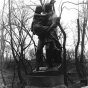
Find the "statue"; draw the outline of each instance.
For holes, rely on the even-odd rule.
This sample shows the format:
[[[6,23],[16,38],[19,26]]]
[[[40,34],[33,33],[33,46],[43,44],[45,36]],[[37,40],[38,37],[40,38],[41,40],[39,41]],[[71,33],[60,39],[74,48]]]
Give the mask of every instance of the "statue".
[[[36,60],[37,64],[36,69],[38,72],[42,59],[41,55],[42,55],[44,45],[46,45],[46,56],[47,60],[48,68],[51,68],[58,64],[61,64],[62,63],[61,56],[61,52],[62,50],[61,45],[58,40],[57,33],[57,24],[59,20],[57,16],[55,16],[55,14],[52,9],[52,4],[51,3],[45,4],[45,11],[44,13],[41,6],[37,6],[35,12],[35,13],[32,24],[32,32],[37,35],[39,39],[38,44],[38,46],[36,54]]]

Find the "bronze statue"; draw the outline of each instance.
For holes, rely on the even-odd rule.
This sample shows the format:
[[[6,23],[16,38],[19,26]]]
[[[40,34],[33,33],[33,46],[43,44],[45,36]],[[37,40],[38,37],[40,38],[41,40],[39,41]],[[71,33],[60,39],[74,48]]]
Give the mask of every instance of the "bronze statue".
[[[44,13],[41,6],[37,6],[35,12],[35,14],[33,20],[32,26],[32,30],[34,34],[38,35],[39,40],[38,42],[38,46],[36,54],[36,60],[37,64],[36,69],[38,71],[42,60],[41,57],[42,59],[41,55],[42,55],[44,45],[46,45],[46,56],[48,67],[49,68],[50,68],[56,65],[57,64],[61,64],[62,60],[61,59],[61,52],[62,50],[61,45],[58,40],[57,33],[57,24],[59,20],[58,18],[54,16],[55,14],[53,10],[52,11],[52,6],[50,3],[46,4],[45,3],[45,7],[44,11],[45,9]]]

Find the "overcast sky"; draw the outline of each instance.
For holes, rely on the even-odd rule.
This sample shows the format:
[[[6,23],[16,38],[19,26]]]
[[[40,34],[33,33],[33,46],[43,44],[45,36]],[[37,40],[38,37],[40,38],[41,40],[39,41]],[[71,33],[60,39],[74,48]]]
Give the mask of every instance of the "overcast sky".
[[[76,23],[75,23],[77,18],[78,12],[78,11],[74,9],[68,10],[69,9],[72,8],[76,8],[76,9],[79,7],[77,5],[73,5],[73,4],[72,4],[67,3],[63,5],[67,7],[68,9],[66,9],[63,10],[61,18],[61,22],[63,23],[64,27],[66,26],[67,27],[66,31],[67,35],[67,45],[73,46],[73,42],[75,41],[73,41],[75,37],[76,33],[75,34],[76,30]],[[59,6],[64,2],[69,1],[74,3],[78,3],[78,0],[56,0],[55,5],[57,15],[59,16],[60,12],[60,10]],[[0,11],[2,9],[4,0],[0,0]],[[27,5],[31,5],[30,4],[30,0],[24,0]],[[39,4],[38,0],[31,0],[33,2],[35,2]],[[5,0],[6,4],[8,0]],[[84,0],[79,0],[80,2]],[[19,0],[15,0],[17,1]]]
[[[64,9],[62,14],[62,21],[64,21],[65,22],[65,24],[69,22],[69,20],[74,20],[75,17],[77,17],[77,11],[76,10],[67,10],[67,9]],[[78,0],[56,0],[56,2],[55,2],[56,12],[58,16],[60,12],[60,8],[59,7],[63,2],[70,1],[70,2],[78,3]],[[68,4],[68,3],[64,4],[64,6],[66,6],[69,9],[69,8],[77,8],[77,6],[72,4]],[[3,7],[3,2],[4,2],[4,0],[0,0],[0,11],[2,8]],[[26,4],[30,4],[30,0],[24,0]],[[38,0],[31,0],[31,1],[34,1],[34,2],[38,3]],[[7,3],[8,0],[5,0],[5,3]],[[49,1],[49,0],[46,0],[46,1]],[[79,0],[79,1],[82,1],[82,0]],[[18,0],[16,0],[17,2]],[[62,3],[60,4],[60,3]],[[37,1],[37,2],[36,1]]]

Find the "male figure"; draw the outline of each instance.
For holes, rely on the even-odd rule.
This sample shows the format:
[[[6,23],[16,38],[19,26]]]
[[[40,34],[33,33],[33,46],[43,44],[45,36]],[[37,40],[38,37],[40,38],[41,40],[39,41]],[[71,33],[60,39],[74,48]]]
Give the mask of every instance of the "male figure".
[[[44,45],[45,37],[46,32],[44,31],[46,31],[48,27],[46,26],[44,26],[44,20],[46,20],[47,16],[46,14],[41,14],[42,12],[42,7],[41,6],[37,6],[35,12],[32,24],[32,30],[34,34],[38,35],[39,41],[38,40],[38,45],[36,55],[36,69],[38,72],[39,68],[39,67],[43,59],[42,58],[43,49]]]

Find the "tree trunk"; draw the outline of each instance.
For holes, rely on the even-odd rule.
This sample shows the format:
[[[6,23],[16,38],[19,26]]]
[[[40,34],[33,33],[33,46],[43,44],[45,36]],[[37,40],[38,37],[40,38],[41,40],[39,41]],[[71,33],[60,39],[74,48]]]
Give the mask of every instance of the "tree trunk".
[[[86,72],[85,60],[84,55],[84,50],[85,46],[84,48],[85,36],[85,29],[87,21],[87,20],[88,19],[84,18],[83,28],[82,39],[81,47],[81,51],[80,64],[81,71],[83,76],[81,80],[85,80],[85,85],[87,85]]]
[[[18,72],[18,76],[21,83],[23,83],[24,79],[22,77],[21,72],[20,68],[21,70],[20,65],[21,67],[21,60],[19,58],[19,64],[17,68]]]
[[[67,74],[66,70],[67,72],[66,63],[66,46],[65,48],[66,44],[66,34],[59,21],[59,26],[61,30],[61,32],[62,32],[64,37],[63,46],[63,66],[64,78],[64,83],[67,87],[68,86],[67,79]]]
[[[84,58],[84,47],[85,49],[84,45],[85,37],[85,33],[86,21],[87,21],[84,17],[83,29],[82,37],[81,48],[81,54],[80,63],[82,63]]]
[[[82,78],[82,74],[80,70],[79,62],[78,55],[78,49],[80,41],[80,30],[79,19],[77,19],[78,31],[78,39],[77,44],[75,48],[75,55],[76,67],[79,77]]]

